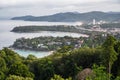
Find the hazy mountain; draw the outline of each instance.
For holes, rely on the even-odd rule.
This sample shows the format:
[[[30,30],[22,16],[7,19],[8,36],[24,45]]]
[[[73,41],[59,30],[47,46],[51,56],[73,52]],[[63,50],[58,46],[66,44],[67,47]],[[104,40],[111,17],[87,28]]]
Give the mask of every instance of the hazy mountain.
[[[107,13],[98,11],[93,11],[91,12],[83,13],[73,12],[59,13],[51,15],[43,16],[38,16],[38,17],[27,15],[29,16],[14,17],[13,16],[12,20],[18,20],[33,21],[41,21],[56,22],[72,22],[79,21],[86,22],[90,22],[94,19],[96,19],[98,21],[102,20],[107,21],[120,21],[120,13],[118,12],[119,13],[113,12],[105,12]]]
[[[107,13],[111,14],[120,14],[120,12],[115,12],[114,12],[111,11]]]

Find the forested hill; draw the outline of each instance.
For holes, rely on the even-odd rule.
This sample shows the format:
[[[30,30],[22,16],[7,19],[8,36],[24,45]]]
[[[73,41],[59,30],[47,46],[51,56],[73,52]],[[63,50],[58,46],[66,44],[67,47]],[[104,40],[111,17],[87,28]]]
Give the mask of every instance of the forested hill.
[[[91,11],[93,12],[81,13],[69,12],[63,13],[59,13],[51,15],[43,16],[39,16],[37,17],[28,15],[26,16],[14,17],[10,19],[14,20],[18,20],[33,21],[41,21],[56,22],[74,22],[79,21],[86,22],[90,22],[94,19],[96,19],[98,21],[102,20],[107,21],[120,21],[120,13],[114,13],[116,12],[108,13],[97,11]]]

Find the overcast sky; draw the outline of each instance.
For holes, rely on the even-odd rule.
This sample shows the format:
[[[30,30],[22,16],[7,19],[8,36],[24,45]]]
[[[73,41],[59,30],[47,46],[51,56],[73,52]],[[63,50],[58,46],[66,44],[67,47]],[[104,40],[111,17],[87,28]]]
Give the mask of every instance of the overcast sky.
[[[78,12],[82,13],[83,12],[95,11],[99,11],[110,12],[108,11],[120,12],[120,0],[0,0],[0,18],[5,17],[12,17],[17,16],[30,15],[37,16],[53,14],[61,12]]]

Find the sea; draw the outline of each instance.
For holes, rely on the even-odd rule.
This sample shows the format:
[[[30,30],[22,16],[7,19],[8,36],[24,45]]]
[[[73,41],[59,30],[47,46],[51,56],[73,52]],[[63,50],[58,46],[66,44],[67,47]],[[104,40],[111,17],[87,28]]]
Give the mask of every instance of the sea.
[[[15,40],[22,37],[27,38],[31,38],[43,36],[47,36],[60,37],[68,36],[75,37],[79,37],[84,36],[82,37],[87,37],[87,35],[85,34],[75,33],[67,32],[63,32],[43,31],[31,33],[19,33],[11,32],[11,30],[15,27],[19,26],[34,25],[80,25],[83,23],[79,22],[44,22],[34,21],[30,21],[14,20],[0,20],[0,50],[4,48],[4,47],[8,47],[13,44]],[[31,54],[39,58],[47,56],[51,54],[51,52],[45,51],[34,51],[26,50],[12,49],[12,50],[16,52],[20,55],[24,57],[26,57],[30,54]]]

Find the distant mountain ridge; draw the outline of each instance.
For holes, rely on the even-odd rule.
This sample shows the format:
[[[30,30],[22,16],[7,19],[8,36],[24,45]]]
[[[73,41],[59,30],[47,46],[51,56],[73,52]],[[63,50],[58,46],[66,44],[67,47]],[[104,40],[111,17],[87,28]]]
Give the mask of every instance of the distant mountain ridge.
[[[116,21],[120,21],[120,13],[119,12],[115,13],[117,12],[110,12],[106,13],[108,12],[93,11],[91,12],[83,13],[73,12],[59,13],[54,14],[52,15],[42,16],[34,17],[36,16],[26,15],[28,16],[14,17],[10,19],[14,20],[18,20],[31,21],[41,21],[56,22],[74,22],[79,21],[86,22],[90,22],[94,19],[96,19],[98,21],[102,20],[107,21],[111,21],[109,22]]]

